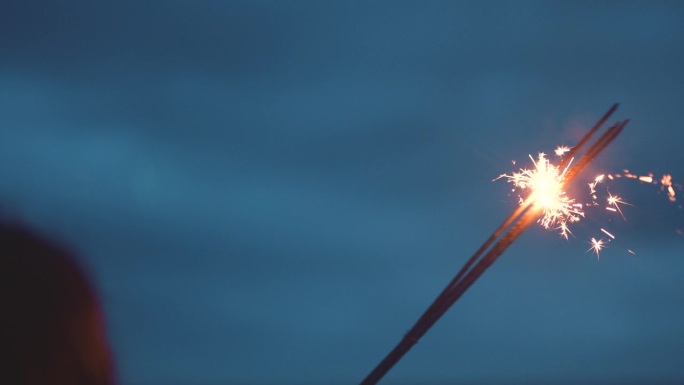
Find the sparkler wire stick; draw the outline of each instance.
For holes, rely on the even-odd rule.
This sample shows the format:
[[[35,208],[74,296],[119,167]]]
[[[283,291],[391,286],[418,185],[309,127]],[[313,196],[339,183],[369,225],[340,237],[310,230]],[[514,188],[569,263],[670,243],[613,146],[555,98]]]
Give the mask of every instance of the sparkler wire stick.
[[[590,147],[581,159],[577,163],[574,167],[570,169],[566,175],[566,182],[563,187],[564,187],[573,179],[604,149],[620,134],[629,121],[630,120],[625,120],[625,121],[616,123],[607,130],[592,147]]]
[[[437,298],[400,342],[374,369],[363,381],[360,385],[372,385],[377,383],[429,329],[496,260],[526,229],[539,215],[540,211],[536,208],[530,209],[534,204],[529,197],[525,202],[516,208],[513,212],[471,257]],[[575,165],[568,170],[562,184],[563,188],[569,184],[592,160],[616,138],[628,122],[618,122],[607,130],[586,152]],[[580,141],[572,150],[570,155],[577,153],[580,149],[610,116],[617,108],[619,104],[615,104]],[[508,226],[512,226],[475,266],[471,267],[501,234]]]
[[[617,109],[619,107],[619,103],[615,103],[604,115],[583,137],[578,144],[571,148],[567,155],[563,159],[560,164],[561,169],[565,164],[567,159],[572,159],[579,149],[584,146],[591,137],[609,118]]]
[[[360,385],[374,385],[380,380],[427,331],[448,309],[454,301],[449,301],[453,295],[452,291],[458,288],[461,280],[471,266],[513,221],[518,218],[530,205],[526,206],[519,206],[475,253],[471,257],[458,273],[455,278],[451,281],[437,298],[400,342],[376,367],[364,380]]]

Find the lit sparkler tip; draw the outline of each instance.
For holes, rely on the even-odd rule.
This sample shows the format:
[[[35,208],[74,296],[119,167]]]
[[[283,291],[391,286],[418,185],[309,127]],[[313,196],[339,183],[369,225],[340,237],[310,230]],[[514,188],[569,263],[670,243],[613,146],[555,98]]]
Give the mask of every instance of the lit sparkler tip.
[[[581,204],[575,203],[574,199],[567,197],[564,190],[565,174],[571,162],[563,169],[551,163],[544,153],[539,153],[537,160],[529,155],[534,167],[530,169],[523,169],[510,175],[505,175],[513,185],[521,190],[529,190],[530,194],[528,198],[533,203],[535,207],[543,212],[543,216],[538,221],[544,228],[549,229],[553,228],[559,230],[562,237],[567,239],[569,231],[566,226],[566,222],[578,222],[584,215]],[[521,206],[525,201],[521,195],[520,200]]]

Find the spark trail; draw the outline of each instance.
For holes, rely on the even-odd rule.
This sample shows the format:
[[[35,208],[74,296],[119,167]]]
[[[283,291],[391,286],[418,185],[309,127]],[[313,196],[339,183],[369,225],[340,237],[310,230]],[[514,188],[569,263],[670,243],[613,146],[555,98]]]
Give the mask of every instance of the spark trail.
[[[563,148],[562,152],[568,155],[560,164],[559,169],[563,169],[561,179],[551,178],[558,186],[547,188],[546,192],[536,196],[532,194],[515,209],[472,256],[398,344],[368,375],[360,385],[376,385],[384,376],[432,326],[526,229],[544,213],[545,202],[552,207],[557,208],[556,204],[551,204],[551,198],[565,195],[563,191],[574,178],[619,135],[629,121],[619,122],[610,127],[572,166],[570,161],[566,167],[565,159],[573,158],[617,109],[616,103],[585,135],[578,144],[570,149]],[[548,171],[548,166],[540,158],[541,168]],[[566,217],[580,214],[569,212]],[[547,212],[558,212],[546,207]]]

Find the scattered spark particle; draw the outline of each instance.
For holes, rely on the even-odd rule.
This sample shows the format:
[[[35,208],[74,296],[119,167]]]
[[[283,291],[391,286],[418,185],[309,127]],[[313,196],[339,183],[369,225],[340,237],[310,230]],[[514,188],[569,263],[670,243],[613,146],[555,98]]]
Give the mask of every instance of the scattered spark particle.
[[[614,206],[620,214],[622,216],[623,220],[626,220],[624,215],[618,205],[619,204],[623,204],[627,205],[632,206],[632,205],[623,201],[622,201],[620,197],[616,195],[614,197],[613,195],[609,193],[609,196],[607,200],[609,205]]]
[[[609,232],[602,228],[600,230],[611,238],[614,239],[615,239],[615,236]]]
[[[674,187],[673,189],[672,182],[672,176],[669,174],[664,174],[661,180],[661,185],[662,183],[661,189],[663,189],[667,188],[668,193],[668,197],[671,203],[676,201]]]
[[[601,231],[603,231],[603,233],[612,238],[615,239],[615,235],[614,235],[610,233],[605,229],[602,228]]]
[[[568,240],[568,235],[572,235],[575,236],[573,234],[568,227],[566,223],[560,223],[560,225],[555,229],[558,230],[559,230],[561,236],[567,240]]]
[[[673,188],[671,187],[673,186],[668,186],[668,192],[670,200],[670,201],[674,202],[675,200],[675,193]]]
[[[668,199],[672,202],[676,202],[675,191],[675,187],[682,188],[678,185],[673,185],[672,180],[672,176],[668,174],[664,174],[660,181],[661,186],[661,190],[666,190],[668,195]],[[658,184],[657,179],[653,179],[654,175],[653,173],[648,173],[647,175],[639,176],[630,173],[629,170],[626,169],[622,171],[625,171],[624,178],[636,179],[642,182],[654,184]],[[608,178],[612,180],[615,178],[620,178],[624,176],[619,174],[607,174]],[[591,183],[590,186],[591,189]]]
[[[599,258],[599,252],[605,247],[603,239],[597,240],[595,238],[591,238],[591,244],[590,242],[591,247],[587,250],[587,252],[592,251],[596,254],[597,258]]]
[[[594,182],[589,183],[590,190],[590,194],[595,194],[596,192],[595,188],[598,183],[601,183],[604,179],[605,175],[599,175],[595,178]]]
[[[606,207],[606,210],[614,212],[618,212],[617,211],[615,208],[611,207]]]
[[[563,156],[566,152],[570,151],[571,148],[567,146],[558,146],[555,150],[556,157],[557,156]]]
[[[652,174],[648,176],[639,176],[638,178],[640,181],[648,183],[652,183],[653,181],[653,179]]]
[[[629,249],[627,250],[630,254],[635,255],[637,254],[633,251]]]

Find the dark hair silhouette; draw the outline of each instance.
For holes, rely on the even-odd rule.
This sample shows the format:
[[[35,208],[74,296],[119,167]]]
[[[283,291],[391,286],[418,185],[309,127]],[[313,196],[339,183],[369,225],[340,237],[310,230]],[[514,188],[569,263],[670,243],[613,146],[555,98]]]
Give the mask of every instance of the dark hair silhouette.
[[[103,326],[102,314],[97,296],[86,276],[66,249],[39,236],[20,225],[0,223],[0,332],[0,383],[23,385],[65,384],[104,385],[113,384],[113,368]]]

